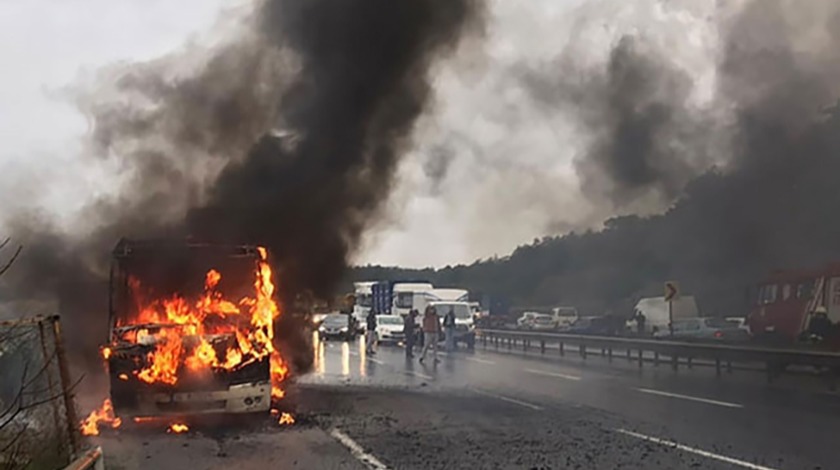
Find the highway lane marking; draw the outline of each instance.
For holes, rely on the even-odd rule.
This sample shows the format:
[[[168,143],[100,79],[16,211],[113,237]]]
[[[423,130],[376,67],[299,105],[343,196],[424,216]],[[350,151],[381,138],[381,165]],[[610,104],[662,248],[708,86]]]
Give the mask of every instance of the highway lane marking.
[[[714,453],[681,444],[671,440],[662,439],[623,429],[615,429],[616,432],[640,439],[646,441],[681,450],[712,459],[754,470],[775,470],[774,468],[760,465]]]
[[[637,388],[638,391],[645,393],[663,396],[672,398],[676,398],[704,403],[731,408],[743,408],[743,405],[735,403],[726,402],[710,399],[679,394],[652,389],[642,388]]]
[[[538,375],[548,376],[550,377],[561,378],[569,380],[577,381],[581,380],[581,377],[565,374],[553,372],[534,369],[524,369],[526,372]]]
[[[472,357],[465,357],[466,360],[488,365],[494,365],[497,363],[494,361]]]
[[[487,392],[477,389],[472,389],[473,392],[490,397],[529,408],[536,411],[539,411],[543,409],[541,406],[535,405],[527,402],[512,398]]]
[[[333,428],[330,434],[333,437],[348,449],[355,458],[368,468],[374,470],[388,470],[388,467],[371,454],[365,451],[362,447],[346,434],[341,431],[337,428]]]
[[[432,380],[435,378],[434,377],[421,373],[413,371],[404,371],[405,374],[408,375],[414,376],[428,380]]]

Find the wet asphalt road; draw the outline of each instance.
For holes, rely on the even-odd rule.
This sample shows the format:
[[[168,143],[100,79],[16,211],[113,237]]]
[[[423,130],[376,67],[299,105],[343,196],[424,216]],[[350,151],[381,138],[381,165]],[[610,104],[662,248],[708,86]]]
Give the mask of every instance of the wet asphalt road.
[[[478,344],[475,352],[460,351],[443,356],[437,366],[406,360],[402,348],[382,346],[374,357],[367,357],[360,343],[328,342],[316,345],[316,370],[301,383],[326,385],[340,383],[362,387],[420,390],[452,400],[454,395],[471,397],[471,402],[483,404],[479,414],[518,413],[516,428],[543,426],[591,437],[591,426],[611,436],[593,448],[596,454],[611,454],[609,442],[630,440],[641,446],[644,437],[673,441],[699,450],[772,468],[840,468],[840,449],[836,443],[840,429],[840,394],[829,392],[820,378],[786,377],[769,386],[763,373],[738,371],[717,378],[711,368],[681,368],[675,374],[665,362],[657,368],[646,364],[640,372],[637,364],[617,354],[610,363],[604,358],[590,355],[586,360],[568,352],[562,358],[557,354],[487,349]],[[688,451],[671,451],[701,459],[687,460],[689,466],[705,468],[748,468],[737,464],[726,463]],[[569,426],[560,415],[551,424],[532,422],[537,416],[541,419],[555,413],[570,414],[588,424]],[[674,468],[673,461],[658,465],[647,462],[639,468]],[[372,452],[389,452],[370,442]],[[581,468],[612,468],[608,464]]]
[[[283,429],[264,419],[222,431],[197,427],[186,435],[138,434],[125,430],[99,438],[108,455],[109,468],[238,468],[575,468],[579,469],[604,468],[664,469],[685,468],[819,469],[840,468],[840,394],[828,392],[817,378],[794,377],[768,385],[763,374],[739,371],[716,378],[712,369],[697,367],[674,372],[666,365],[642,368],[617,355],[610,364],[605,358],[550,354],[485,350],[479,345],[474,353],[460,351],[445,355],[437,365],[407,361],[400,347],[380,347],[376,356],[367,356],[360,342],[316,342],[315,370],[290,387],[288,403],[295,408],[299,423]]]

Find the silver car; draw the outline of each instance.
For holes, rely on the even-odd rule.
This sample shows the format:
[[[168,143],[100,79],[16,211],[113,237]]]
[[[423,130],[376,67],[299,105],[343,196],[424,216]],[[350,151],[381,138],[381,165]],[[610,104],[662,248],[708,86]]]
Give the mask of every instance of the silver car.
[[[737,323],[729,321],[723,318],[711,317],[697,317],[691,318],[675,319],[673,323],[673,335],[666,329],[657,331],[654,335],[655,338],[680,340],[696,340],[719,341],[745,341],[749,339],[749,333],[740,327]]]

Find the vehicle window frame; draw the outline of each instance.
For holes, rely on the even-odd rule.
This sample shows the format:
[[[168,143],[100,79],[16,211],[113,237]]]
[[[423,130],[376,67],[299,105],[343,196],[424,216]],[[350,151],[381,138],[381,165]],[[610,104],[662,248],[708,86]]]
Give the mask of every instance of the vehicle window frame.
[[[395,295],[394,302],[396,307],[405,309],[406,308],[413,308],[414,292],[397,292]],[[403,302],[405,298],[408,298],[408,305]]]

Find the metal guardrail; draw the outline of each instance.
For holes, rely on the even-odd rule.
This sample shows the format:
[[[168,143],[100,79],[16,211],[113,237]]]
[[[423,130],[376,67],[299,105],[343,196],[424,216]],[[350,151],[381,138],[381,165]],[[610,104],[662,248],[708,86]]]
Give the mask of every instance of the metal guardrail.
[[[731,373],[733,363],[764,364],[768,382],[772,382],[777,377],[790,365],[807,366],[827,369],[829,386],[833,391],[836,387],[837,377],[840,372],[840,353],[822,351],[768,348],[741,345],[683,342],[650,339],[580,335],[547,332],[512,330],[482,329],[477,331],[479,339],[484,347],[493,346],[497,349],[505,347],[510,350],[521,347],[525,351],[537,346],[544,355],[548,344],[555,346],[560,356],[565,356],[567,346],[577,347],[582,358],[586,359],[590,348],[601,350],[608,359],[612,360],[615,350],[624,351],[630,360],[635,350],[639,369],[645,363],[644,351],[653,353],[653,363],[656,367],[662,360],[659,356],[667,356],[674,371],[679,367],[680,359],[684,359],[689,369],[695,359],[713,360],[718,377],[724,367]]]

